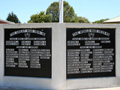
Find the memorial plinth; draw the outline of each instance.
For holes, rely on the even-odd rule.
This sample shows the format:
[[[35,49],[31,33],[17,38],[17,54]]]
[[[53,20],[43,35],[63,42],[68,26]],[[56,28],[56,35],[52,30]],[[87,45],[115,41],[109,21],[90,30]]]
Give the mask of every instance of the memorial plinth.
[[[42,24],[26,24],[4,25],[0,25],[0,81],[0,85],[5,86],[25,87],[41,89],[53,89],[57,90],[66,89],[73,89],[90,88],[94,88],[111,87],[120,86],[120,59],[119,61],[120,55],[120,44],[119,40],[120,36],[120,25],[94,24],[69,24],[46,23]]]

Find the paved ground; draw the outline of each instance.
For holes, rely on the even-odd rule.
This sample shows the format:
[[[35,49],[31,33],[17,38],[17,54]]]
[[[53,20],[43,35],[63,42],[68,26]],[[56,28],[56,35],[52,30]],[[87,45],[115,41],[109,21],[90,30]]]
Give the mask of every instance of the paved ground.
[[[44,90],[42,89],[30,89],[22,88],[18,88],[6,87],[0,87],[0,90]],[[114,88],[105,88],[93,89],[78,89],[81,90],[120,90],[120,87],[116,87]],[[76,89],[75,88],[75,90],[76,90]]]
[[[115,87],[113,88],[105,88],[93,89],[82,89],[85,90],[120,90],[120,87]]]
[[[39,90],[37,89],[31,89],[21,88],[9,87],[0,87],[0,90]]]

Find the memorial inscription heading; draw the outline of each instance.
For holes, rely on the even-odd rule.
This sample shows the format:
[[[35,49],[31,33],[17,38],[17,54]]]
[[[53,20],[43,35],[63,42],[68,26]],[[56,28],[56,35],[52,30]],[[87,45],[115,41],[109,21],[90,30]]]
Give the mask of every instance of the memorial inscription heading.
[[[26,29],[5,29],[4,32],[4,45],[5,65],[5,76],[19,76],[34,77],[38,77],[51,78],[51,74],[52,70],[51,71],[52,61],[52,52],[51,54],[52,46],[52,42],[51,44],[52,35],[51,28],[33,28],[28,29],[24,28]]]
[[[67,47],[66,54],[66,66],[67,72],[66,70],[67,75],[67,79],[74,78],[81,78],[98,77],[115,76],[115,29],[111,29],[89,28],[67,28],[66,33],[66,49]]]

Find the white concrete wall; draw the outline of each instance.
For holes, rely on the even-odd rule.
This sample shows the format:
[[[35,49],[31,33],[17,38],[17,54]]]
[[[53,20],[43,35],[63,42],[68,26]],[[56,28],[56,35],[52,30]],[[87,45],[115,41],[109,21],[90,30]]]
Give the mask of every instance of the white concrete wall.
[[[0,37],[1,35],[0,40],[0,86],[4,85],[3,84],[3,79],[4,73],[3,75],[4,70],[4,66],[3,62],[4,56],[4,52],[2,52],[3,50],[3,37],[4,39],[3,34],[3,25],[0,25]]]
[[[109,87],[120,86],[120,59],[119,61],[120,57],[120,25],[95,24],[63,24],[52,23],[48,24],[24,24],[6,25],[0,25],[0,63],[0,85],[11,86],[29,87],[33,88],[52,89],[57,89],[55,90],[62,89],[69,89],[88,88],[105,87]],[[114,77],[90,78],[71,79],[66,79],[66,28],[116,28],[116,77]],[[4,76],[4,38],[4,29],[2,28],[52,28],[52,77],[51,79],[47,79],[30,77],[20,77],[8,76]]]
[[[119,66],[120,62],[120,40],[119,42],[120,38],[120,25],[115,25],[99,24],[67,24],[66,27],[73,28],[116,28],[116,47],[115,45],[116,51],[116,77],[105,77],[99,78],[101,77],[97,78],[90,78],[84,79],[86,78],[81,79],[83,78],[77,79],[71,79],[70,81],[70,79],[66,81],[66,87],[67,89],[82,88],[94,88],[107,87],[111,87],[120,86],[120,64]]]
[[[33,88],[48,89],[57,89],[58,85],[56,81],[56,77],[59,76],[54,74],[56,74],[55,71],[56,66],[59,68],[58,66],[60,65],[58,64],[57,66],[57,62],[56,64],[53,63],[52,66],[53,70],[52,68],[52,77],[51,79],[43,78],[27,77],[7,76],[0,75],[3,76],[3,85],[8,86],[15,86],[22,87]],[[54,25],[53,24],[53,28],[51,25],[52,24],[28,24],[20,25],[22,24],[18,24],[14,25],[5,25],[2,27],[7,28],[52,28],[53,36],[52,39],[53,39],[57,36],[55,36],[57,32],[56,31],[56,27],[58,26]],[[57,58],[56,55],[57,56],[55,52],[53,51],[56,51],[56,47],[55,50],[52,50],[55,56],[53,56],[52,57],[52,62],[55,62],[56,62],[56,59],[53,58]],[[1,53],[5,52],[4,51],[3,45],[4,41],[3,40],[4,34],[2,34],[2,41],[1,46],[2,44]],[[3,55],[4,56],[2,53],[2,60],[1,58],[2,66],[3,68],[4,66],[4,62],[3,64],[4,60],[4,59]],[[52,45],[53,44],[52,48],[54,49],[53,46],[55,47],[57,46],[53,41]],[[4,72],[2,69],[2,73]],[[55,68],[53,68],[54,66]],[[3,33],[3,30],[2,31]]]

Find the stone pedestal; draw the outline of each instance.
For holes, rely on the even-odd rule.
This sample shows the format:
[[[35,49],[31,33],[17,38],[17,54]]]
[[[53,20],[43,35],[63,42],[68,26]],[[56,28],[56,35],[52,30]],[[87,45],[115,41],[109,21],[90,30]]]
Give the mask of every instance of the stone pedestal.
[[[11,86],[28,88],[50,89],[54,89],[58,90],[65,89],[101,88],[113,87],[120,86],[120,59],[119,61],[120,55],[120,45],[119,41],[120,35],[120,25],[102,24],[75,24],[71,23],[71,24],[44,23],[45,24],[26,24],[4,25],[0,25],[0,86]],[[23,56],[20,58],[21,54]]]

